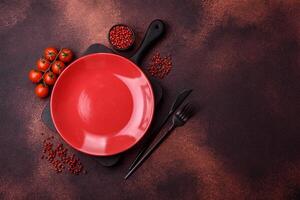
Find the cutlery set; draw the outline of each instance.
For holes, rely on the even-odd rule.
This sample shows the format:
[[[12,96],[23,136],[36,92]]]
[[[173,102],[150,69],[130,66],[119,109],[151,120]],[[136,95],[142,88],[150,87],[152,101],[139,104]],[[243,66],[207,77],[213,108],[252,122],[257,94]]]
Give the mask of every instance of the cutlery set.
[[[146,160],[148,156],[150,156],[154,151],[174,129],[178,127],[183,126],[192,115],[193,113],[193,109],[191,105],[189,104],[185,104],[185,106],[174,114],[172,120],[172,124],[168,129],[163,135],[159,137],[159,139],[147,148],[143,148],[143,150],[138,154],[137,158],[130,167],[129,171],[124,178],[125,179],[129,178],[129,177],[142,163],[142,162]]]
[[[148,148],[155,138],[159,132],[167,122],[176,110],[184,101],[192,91],[193,90],[184,90],[179,94],[172,105],[170,110],[167,115],[162,121],[158,127],[152,132],[148,133],[145,137],[146,137],[143,141],[142,147],[132,164],[130,165],[129,170],[131,170],[137,163]]]

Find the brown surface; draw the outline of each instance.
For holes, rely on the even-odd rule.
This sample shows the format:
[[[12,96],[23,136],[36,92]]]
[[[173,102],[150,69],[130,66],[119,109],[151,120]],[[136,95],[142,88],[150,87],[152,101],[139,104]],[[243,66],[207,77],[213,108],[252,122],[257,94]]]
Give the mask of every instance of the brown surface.
[[[81,198],[92,199],[294,199],[300,198],[300,70],[299,66],[300,18],[299,0],[272,1],[268,0],[237,1],[233,0],[197,1],[82,1],[78,0],[66,1],[6,1],[0,2],[0,65],[1,69],[0,88],[0,121],[1,125],[0,144],[0,199],[77,199]],[[99,42],[107,44],[106,33],[113,24],[120,22],[133,26],[141,37],[148,25],[154,18],[161,18],[169,24],[168,33],[163,42],[156,46],[156,50],[173,55],[174,69],[162,83],[166,91],[164,106],[168,104],[183,87],[191,87],[195,89],[191,99],[199,106],[198,113],[185,127],[178,129],[127,182],[122,179],[137,149],[131,150],[119,165],[111,169],[99,166],[95,161],[84,155],[76,153],[90,172],[85,176],[58,175],[40,158],[43,137],[40,133],[44,132],[46,136],[54,134],[41,122],[40,115],[47,102],[35,98],[32,85],[27,79],[27,73],[46,46],[52,45],[73,48],[79,55],[90,43]],[[62,140],[56,135],[56,140]]]

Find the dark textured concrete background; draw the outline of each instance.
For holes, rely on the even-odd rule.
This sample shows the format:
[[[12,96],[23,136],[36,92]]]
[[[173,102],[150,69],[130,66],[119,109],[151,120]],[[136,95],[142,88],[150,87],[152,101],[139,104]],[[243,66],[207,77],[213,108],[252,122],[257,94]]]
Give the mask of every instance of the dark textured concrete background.
[[[189,199],[300,199],[300,76],[299,53],[300,31],[300,0],[241,0],[147,1],[83,1],[79,0],[63,1],[49,1],[27,0],[18,1],[0,0],[0,121],[1,125],[0,138],[0,199]],[[79,55],[92,43],[99,42],[107,45],[106,33],[113,24],[121,22],[133,26],[141,37],[149,23],[156,18],[161,18],[168,23],[168,32],[165,38],[150,54],[156,51],[173,54],[174,70],[161,82],[166,91],[163,107],[167,105],[183,87],[194,87],[194,92],[191,98],[199,107],[197,115],[184,127],[174,132],[168,139],[138,171],[126,182],[122,178],[134,156],[136,149],[131,150],[119,165],[113,168],[105,168],[100,166],[87,156],[77,153],[89,172],[86,176],[58,175],[40,158],[43,138],[41,131],[47,135],[55,135],[41,122],[40,115],[47,102],[34,97],[34,87],[27,79],[27,72],[35,65],[35,61],[41,54],[43,49],[49,45],[69,47]],[[62,140],[56,135],[56,141]]]

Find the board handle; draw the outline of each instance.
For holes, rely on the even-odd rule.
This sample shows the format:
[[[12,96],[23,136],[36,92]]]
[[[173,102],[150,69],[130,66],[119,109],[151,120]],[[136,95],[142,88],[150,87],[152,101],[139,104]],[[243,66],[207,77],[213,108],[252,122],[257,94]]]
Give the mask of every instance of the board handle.
[[[137,64],[140,64],[140,62],[143,57],[149,48],[164,34],[165,30],[165,25],[163,21],[159,19],[155,19],[157,20],[152,21],[148,28],[145,36],[140,46],[136,52],[130,59],[132,61]]]

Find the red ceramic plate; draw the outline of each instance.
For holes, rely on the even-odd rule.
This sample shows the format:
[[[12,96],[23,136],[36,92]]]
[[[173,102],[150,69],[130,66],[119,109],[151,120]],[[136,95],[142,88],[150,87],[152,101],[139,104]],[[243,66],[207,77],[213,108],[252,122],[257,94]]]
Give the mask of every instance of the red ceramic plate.
[[[51,114],[55,127],[64,140],[76,149],[85,153],[93,155],[105,156],[117,154],[126,150],[133,146],[140,140],[147,130],[152,120],[154,109],[154,98],[152,89],[148,80],[144,74],[134,63],[127,59],[117,55],[106,53],[97,53],[82,57],[68,66],[59,77],[53,89],[51,99]]]

